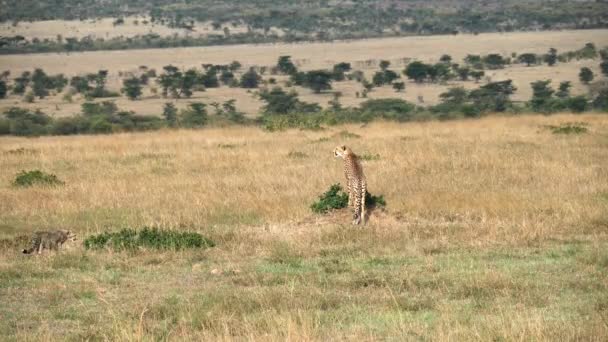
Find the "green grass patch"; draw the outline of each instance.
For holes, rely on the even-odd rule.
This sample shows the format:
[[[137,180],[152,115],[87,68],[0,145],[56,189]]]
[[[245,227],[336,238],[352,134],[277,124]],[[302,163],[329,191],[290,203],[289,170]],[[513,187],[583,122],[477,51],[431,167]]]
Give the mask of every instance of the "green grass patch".
[[[306,153],[298,151],[290,151],[288,154],[288,158],[297,159],[303,159],[308,157],[308,155]]]
[[[363,154],[359,156],[359,159],[366,161],[373,161],[381,159],[379,154]]]
[[[195,248],[206,248],[215,246],[214,242],[204,237],[200,233],[162,230],[155,228],[146,228],[141,230],[125,229],[118,232],[107,232],[91,236],[84,240],[84,245],[86,249],[99,249],[108,248],[119,251],[128,250],[136,250],[140,248],[145,248],[163,250],[179,250]]]
[[[585,123],[579,123],[573,122],[575,123],[565,123],[558,126],[551,125],[547,125],[546,128],[548,128],[554,134],[568,134],[566,135],[575,134],[579,134],[588,133],[588,128],[584,127]]]
[[[43,172],[39,170],[34,170],[30,171],[22,171],[16,175],[13,185],[17,187],[28,187],[36,185],[53,186],[62,185],[65,183],[58,179],[56,175]]]
[[[358,134],[352,133],[346,130],[343,130],[333,135],[334,138],[349,139],[357,139],[362,137]]]

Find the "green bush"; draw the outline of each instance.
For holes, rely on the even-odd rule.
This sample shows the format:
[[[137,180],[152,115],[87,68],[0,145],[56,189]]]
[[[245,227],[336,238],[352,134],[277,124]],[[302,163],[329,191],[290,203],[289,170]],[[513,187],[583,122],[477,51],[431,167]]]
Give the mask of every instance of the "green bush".
[[[49,174],[39,170],[33,170],[31,171],[22,171],[16,175],[13,185],[19,187],[29,187],[35,185],[43,185],[50,186],[61,185],[65,183],[61,181],[53,174]]]
[[[330,189],[319,197],[319,200],[311,205],[312,211],[316,213],[325,213],[331,210],[336,209],[340,209],[344,208],[348,206],[348,194],[343,191],[341,185],[338,183],[331,185]]]
[[[349,195],[343,191],[340,183],[332,184],[328,191],[320,196],[318,201],[314,202],[311,206],[313,212],[322,214],[332,210],[346,208],[348,204]],[[365,201],[366,207],[371,208],[386,207],[386,202],[383,195],[377,196],[373,195],[366,191],[366,199]]]
[[[117,251],[134,250],[141,248],[146,248],[162,250],[181,250],[185,249],[214,247],[215,243],[198,233],[172,231],[146,227],[141,230],[125,229],[114,233],[106,232],[88,237],[84,241],[84,245],[86,249],[98,249],[109,248]]]
[[[378,195],[380,196],[373,195],[368,192],[366,192],[366,198],[365,202],[367,207],[371,208],[386,207],[386,202],[383,196],[384,195]]]

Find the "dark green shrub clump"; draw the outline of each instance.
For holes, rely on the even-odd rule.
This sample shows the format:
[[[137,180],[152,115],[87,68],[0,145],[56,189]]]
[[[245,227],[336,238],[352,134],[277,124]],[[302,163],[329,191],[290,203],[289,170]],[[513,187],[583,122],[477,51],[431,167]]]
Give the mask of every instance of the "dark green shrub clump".
[[[13,185],[20,187],[27,187],[35,185],[45,185],[50,186],[61,185],[65,183],[61,181],[53,174],[49,174],[39,170],[33,170],[31,171],[22,171],[16,175]]]
[[[348,194],[343,191],[341,185],[338,183],[331,185],[329,190],[319,197],[319,200],[311,205],[312,211],[316,213],[325,213],[333,209],[339,209],[344,208],[348,206]]]
[[[198,233],[161,230],[157,228],[149,228],[147,227],[141,230],[125,229],[118,232],[107,232],[91,236],[84,240],[84,245],[86,249],[95,249],[110,248],[117,251],[131,250],[135,250],[139,248],[147,248],[163,250],[179,250],[193,248],[201,248],[214,247],[216,243],[204,237]]]
[[[319,195],[319,200],[311,205],[312,211],[316,213],[326,213],[331,210],[346,208],[348,205],[348,201],[349,195],[343,191],[340,184],[336,183],[331,186],[329,190],[320,196]],[[371,208],[384,207],[387,205],[383,195],[377,196],[373,195],[366,191],[366,202],[365,200],[366,207]]]

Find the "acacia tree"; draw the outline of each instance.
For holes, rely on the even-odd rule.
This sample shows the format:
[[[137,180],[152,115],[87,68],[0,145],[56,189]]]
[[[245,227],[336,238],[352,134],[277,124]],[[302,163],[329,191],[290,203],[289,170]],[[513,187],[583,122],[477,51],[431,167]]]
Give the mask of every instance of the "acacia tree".
[[[405,88],[405,83],[403,82],[393,82],[392,87],[393,85],[393,89],[397,92],[402,92]]]
[[[561,82],[558,88],[558,90],[555,94],[557,97],[562,98],[566,98],[570,96],[571,81],[564,81],[562,82]]]
[[[0,99],[3,98],[5,98],[7,94],[7,90],[8,91],[6,82],[4,80],[0,80]]]
[[[600,63],[600,68],[603,75],[604,73],[604,76],[608,77],[608,60],[604,60]]]
[[[177,126],[177,109],[173,103],[167,102],[164,106],[163,110],[163,114],[162,114],[165,119],[170,127],[174,127]]]
[[[426,79],[429,73],[430,66],[422,62],[418,61],[413,61],[415,62],[410,63],[403,72],[409,79],[413,79],[416,82],[420,83]]]
[[[330,71],[324,70],[312,70],[314,71],[309,71],[305,74],[304,85],[312,90],[316,93],[320,93],[322,91],[332,89],[331,83],[332,81],[332,75]]]
[[[537,59],[537,57],[535,54],[531,53],[525,53],[518,56],[518,61],[521,63],[525,63],[528,67],[532,64],[536,63]]]
[[[579,74],[579,78],[582,83],[587,84],[593,80],[594,76],[594,75],[591,69],[587,67],[583,67],[582,69],[581,67]]]
[[[277,64],[277,69],[282,73],[287,75],[291,75],[297,72],[297,68],[296,67],[291,60],[291,56],[280,56],[278,61]]]
[[[134,100],[138,98],[142,95],[142,89],[141,80],[137,77],[133,77],[128,79],[123,80],[123,87],[121,90],[130,100]]]
[[[257,88],[262,79],[262,77],[256,72],[254,68],[251,68],[241,76],[240,83],[241,87],[246,88]]]
[[[550,48],[548,53],[545,55],[544,56],[544,60],[547,64],[549,66],[554,66],[557,61],[557,50],[554,48]]]

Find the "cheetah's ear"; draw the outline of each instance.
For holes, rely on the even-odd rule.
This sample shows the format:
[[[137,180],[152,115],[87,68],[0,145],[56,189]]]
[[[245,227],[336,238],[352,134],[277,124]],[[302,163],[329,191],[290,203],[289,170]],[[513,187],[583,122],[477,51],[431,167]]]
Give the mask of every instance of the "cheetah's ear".
[[[346,146],[345,145],[341,145],[340,148],[342,150],[346,150]]]

